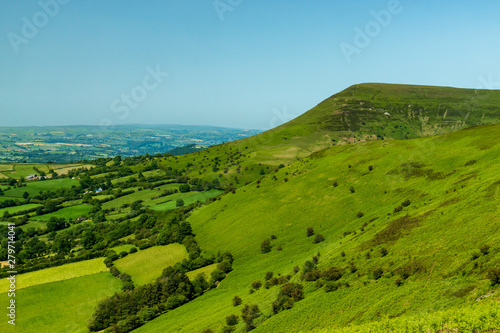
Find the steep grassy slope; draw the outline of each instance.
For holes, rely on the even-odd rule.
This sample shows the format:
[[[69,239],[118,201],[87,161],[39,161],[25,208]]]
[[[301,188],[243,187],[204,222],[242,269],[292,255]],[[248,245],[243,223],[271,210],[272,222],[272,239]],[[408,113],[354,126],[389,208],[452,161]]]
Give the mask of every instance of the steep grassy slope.
[[[242,297],[245,304],[258,304],[263,313],[257,320],[257,332],[295,332],[317,330],[336,331],[335,327],[366,323],[388,317],[424,316],[438,310],[469,309],[478,298],[498,289],[491,286],[487,271],[500,265],[500,206],[500,125],[476,127],[440,136],[409,140],[364,142],[356,145],[341,145],[320,151],[294,164],[267,175],[259,182],[250,184],[212,204],[195,211],[190,220],[202,249],[229,249],[235,256],[234,269],[217,289],[148,323],[136,332],[152,332],[175,331],[198,332],[207,327],[217,332],[224,324],[224,318],[231,314],[241,314],[241,307],[233,308],[231,300],[236,295]],[[279,293],[279,287],[262,288],[249,295],[251,281],[263,280],[266,271],[293,275],[292,281],[304,283],[305,299],[294,304],[292,309],[272,315],[271,304]],[[324,269],[333,265],[341,268],[344,274],[340,282],[350,285],[328,293],[315,282],[302,281],[301,272],[294,274],[292,268],[319,254],[318,269]],[[324,236],[325,241],[316,244],[305,234],[308,226]],[[261,254],[260,243],[275,234],[271,253]],[[499,293],[494,293],[480,302],[499,302]],[[485,244],[491,247],[482,253],[479,248]],[[240,322],[238,330],[244,329]]]

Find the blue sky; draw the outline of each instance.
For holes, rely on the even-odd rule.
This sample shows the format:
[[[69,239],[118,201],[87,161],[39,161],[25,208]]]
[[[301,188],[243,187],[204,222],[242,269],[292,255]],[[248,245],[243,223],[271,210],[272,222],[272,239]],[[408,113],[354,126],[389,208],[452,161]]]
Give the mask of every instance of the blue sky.
[[[153,0],[147,1],[105,0],[0,1],[0,126],[102,124],[106,126],[125,123],[211,125],[232,127],[268,129],[303,113],[331,95],[357,83],[369,82],[404,83],[477,88],[500,89],[500,36],[500,1],[468,1],[392,0],[388,1],[292,0]]]

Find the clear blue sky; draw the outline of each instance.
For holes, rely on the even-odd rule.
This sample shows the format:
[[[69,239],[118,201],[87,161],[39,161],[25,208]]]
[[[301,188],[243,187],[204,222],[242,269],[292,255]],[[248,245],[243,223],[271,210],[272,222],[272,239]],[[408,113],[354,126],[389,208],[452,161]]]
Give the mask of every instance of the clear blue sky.
[[[367,82],[405,83],[476,88],[499,88],[500,76],[500,1],[453,1],[409,0],[393,1],[286,0],[167,0],[133,1],[129,0],[25,0],[0,2],[0,126],[145,123],[150,124],[192,124],[267,129],[306,111],[331,95],[353,84]],[[377,24],[371,11],[388,13]],[[372,35],[356,39],[357,28]],[[495,82],[484,87],[481,78]]]

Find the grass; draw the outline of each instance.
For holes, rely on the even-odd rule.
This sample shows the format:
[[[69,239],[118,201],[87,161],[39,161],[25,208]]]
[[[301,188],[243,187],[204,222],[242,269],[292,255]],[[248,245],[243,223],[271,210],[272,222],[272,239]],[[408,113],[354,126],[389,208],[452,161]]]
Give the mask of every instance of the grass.
[[[0,209],[0,217],[1,215],[2,217],[5,212],[10,212],[8,213],[13,214],[22,211],[31,209],[36,208],[42,206],[39,204],[26,204],[24,205],[16,206],[5,208]]]
[[[20,227],[23,231],[27,231],[30,228],[34,228],[35,230],[43,228],[46,228],[46,224],[43,222],[34,221],[30,220],[27,224],[21,225]]]
[[[54,267],[18,275],[16,277],[16,289],[22,289],[42,284],[71,279],[77,277],[108,271],[108,269],[103,262],[103,258],[97,258],[95,259],[72,263],[66,265]],[[0,282],[0,293],[3,293],[7,291],[9,285],[7,279],[2,279]]]
[[[75,219],[82,216],[88,216],[92,206],[85,204],[80,205],[66,207],[52,213],[41,215],[34,216],[32,219],[43,221],[47,221],[53,216],[58,218],[62,218],[69,219],[67,218]]]
[[[115,261],[115,265],[121,272],[125,272],[131,275],[135,285],[143,285],[152,282],[161,275],[164,269],[186,258],[187,258],[187,252],[184,246],[179,244],[172,244],[165,246],[158,246],[142,250]]]
[[[121,245],[111,248],[109,249],[114,251],[119,254],[123,251],[129,252],[130,250],[131,249],[135,247],[133,244],[123,244],[125,245]],[[128,236],[124,238],[128,238],[131,236]]]
[[[183,306],[159,317],[136,332],[155,332],[183,330],[196,332],[208,327],[216,332],[222,328],[226,316],[241,311],[232,307],[231,298],[239,294],[245,304],[257,303],[263,312],[256,332],[303,332],[355,325],[376,324],[383,316],[405,318],[454,308],[475,311],[472,306],[477,298],[497,289],[491,287],[486,275],[487,269],[500,265],[500,235],[498,231],[500,188],[498,180],[500,149],[500,125],[473,128],[441,136],[401,141],[378,141],[332,147],[263,178],[258,187],[253,183],[225,196],[220,200],[194,211],[189,219],[201,247],[210,251],[228,250],[235,256],[234,269],[218,288]],[[262,289],[249,296],[250,282],[263,279],[266,271],[290,275],[294,265],[300,266],[320,252],[319,268],[333,265],[343,268],[345,273],[341,281],[349,283],[351,287],[328,293],[311,283],[305,283],[306,297],[291,309],[272,316],[271,305],[278,292],[278,288]],[[400,288],[394,284],[402,267],[417,267]],[[316,245],[306,234],[306,227],[313,227],[315,232],[323,234],[326,240]],[[493,247],[489,253],[472,262],[470,257],[484,243]],[[272,252],[265,254],[260,253],[260,243],[273,235],[278,237],[272,241]],[[381,279],[373,279],[373,271],[380,267],[383,272]],[[407,199],[412,203],[398,212],[393,211]],[[350,261],[359,269],[350,274]],[[388,250],[386,257],[379,254],[382,246]],[[300,282],[298,273],[292,280]],[[336,179],[338,187],[331,186]]]
[[[196,276],[200,274],[204,274],[206,279],[209,280],[211,274],[215,269],[217,266],[217,264],[213,264],[188,272],[186,275],[190,278],[188,279],[192,280],[197,277]]]
[[[102,299],[120,291],[122,283],[108,272],[105,272],[30,287],[16,291],[16,327],[8,324],[4,317],[0,322],[0,331],[5,333],[16,332],[59,333],[67,332],[76,333],[89,332],[85,325],[91,317],[98,302]],[[0,304],[7,304],[9,300],[7,294],[3,292],[0,296]]]
[[[178,193],[167,197],[170,201],[151,206],[151,209],[159,211],[170,210],[176,208],[176,200],[180,199],[184,200],[185,206],[198,201],[205,202],[207,199],[215,197],[223,193],[223,191],[217,190],[208,190],[210,191],[198,192]]]
[[[13,188],[4,192],[6,196],[14,197],[18,198],[22,198],[24,193],[27,192],[32,196],[37,195],[41,191],[53,190],[57,188],[70,188],[74,185],[79,187],[79,181],[75,179],[61,178],[63,179],[55,179],[51,180],[37,181],[27,182],[25,187]]]

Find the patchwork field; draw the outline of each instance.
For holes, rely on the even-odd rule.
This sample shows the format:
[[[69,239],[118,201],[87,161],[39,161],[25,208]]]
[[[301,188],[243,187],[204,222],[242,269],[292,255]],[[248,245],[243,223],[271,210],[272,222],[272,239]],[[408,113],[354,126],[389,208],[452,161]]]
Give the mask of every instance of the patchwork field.
[[[165,246],[158,246],[142,250],[115,261],[115,266],[122,272],[130,274],[135,284],[140,285],[146,284],[152,282],[159,277],[165,268],[183,260],[183,259],[187,258],[187,252],[184,246],[179,244],[172,244]]]
[[[86,325],[87,321],[91,316],[96,306],[100,300],[121,290],[121,281],[113,277],[109,272],[105,272],[34,286],[16,291],[16,298],[17,315],[15,328],[4,320],[0,320],[0,331],[5,333],[24,332],[51,333],[81,333],[88,332]],[[0,304],[6,305],[9,301],[7,293],[1,293],[0,298]]]
[[[97,258],[95,259],[72,263],[61,266],[54,267],[32,272],[17,275],[16,282],[16,289],[21,289],[52,282],[60,281],[97,273],[109,271],[109,270],[103,262],[103,258]],[[0,279],[0,293],[5,293],[8,289],[9,284],[6,279]]]

